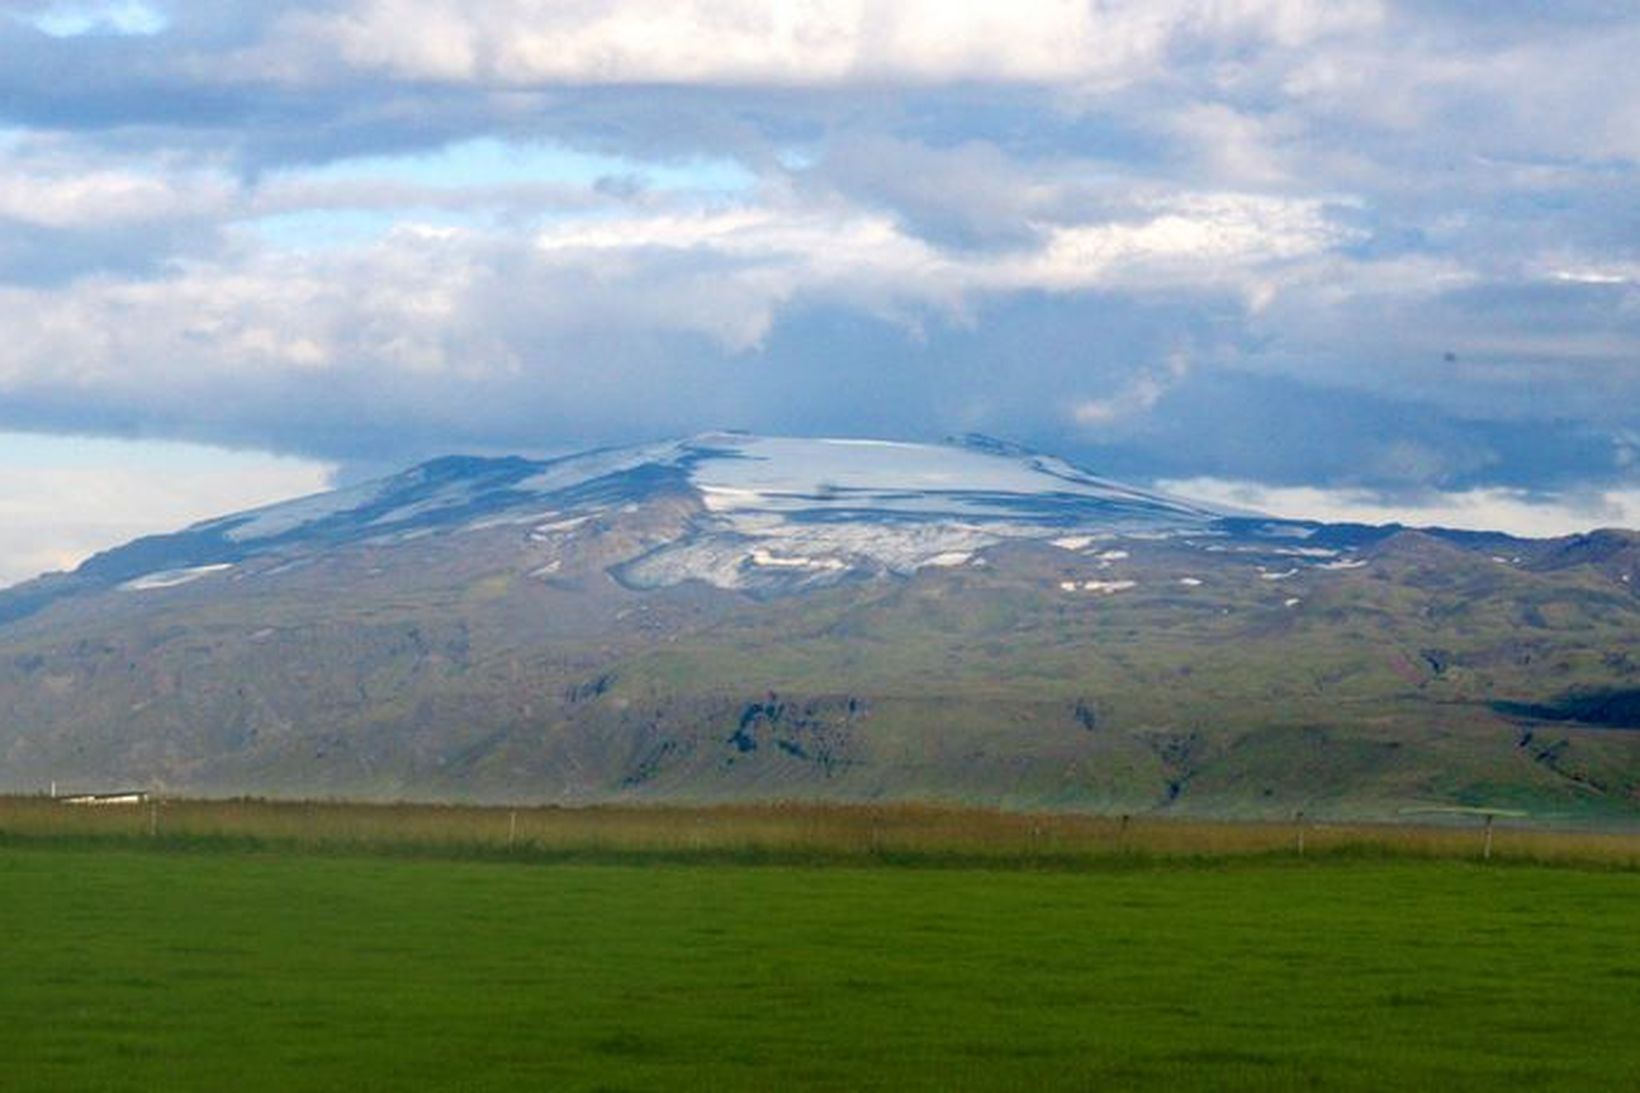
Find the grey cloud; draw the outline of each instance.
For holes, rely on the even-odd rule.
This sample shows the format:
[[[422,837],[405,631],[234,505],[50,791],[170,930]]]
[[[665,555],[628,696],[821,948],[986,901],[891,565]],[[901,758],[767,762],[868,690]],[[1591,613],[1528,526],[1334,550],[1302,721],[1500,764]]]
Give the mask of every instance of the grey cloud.
[[[1383,285],[1354,295],[1335,294],[1328,286],[1294,294],[1252,322],[1260,342],[1245,366],[1353,389],[1393,394],[1450,414],[1517,420],[1583,420],[1609,428],[1632,427],[1640,418],[1640,402],[1633,395],[1640,380],[1640,289],[1635,284],[1590,284],[1544,279],[1472,282],[1451,288]]]
[[[1431,489],[1454,491],[1498,486],[1545,493],[1594,486],[1620,486],[1633,480],[1621,457],[1620,433],[1589,423],[1566,420],[1502,420],[1452,415],[1417,401],[1280,377],[1207,371],[1195,373],[1160,402],[1155,411],[1123,432],[1078,445],[1086,458],[1114,473],[1162,478],[1208,476],[1290,485],[1372,489],[1387,497],[1415,497]],[[1076,438],[1066,436],[1060,442],[1076,446]]]
[[[821,193],[834,192],[850,202],[880,209],[898,217],[910,232],[943,247],[1007,249],[1041,242],[1044,225],[1109,219],[1132,210],[1128,191],[1134,188],[1129,171],[1095,161],[1074,158],[1020,159],[987,142],[969,140],[945,148],[876,134],[835,139],[815,164],[797,174],[808,189]]]
[[[1502,39],[1518,38],[1521,34],[1570,29],[1580,30],[1621,28],[1631,24],[1635,13],[1627,0],[1555,0],[1551,4],[1539,0],[1396,0],[1394,6],[1410,20],[1439,22],[1467,34]]]
[[[453,450],[538,452],[724,427],[780,432],[935,438],[976,429],[1080,457],[1111,474],[1139,478],[1211,475],[1272,483],[1370,487],[1388,492],[1495,485],[1545,490],[1625,480],[1622,438],[1640,428],[1630,412],[1626,425],[1556,419],[1532,418],[1455,415],[1425,401],[1234,369],[1251,340],[1236,300],[1181,294],[1167,301],[1110,294],[1002,298],[961,322],[929,311],[917,329],[834,305],[802,306],[785,312],[759,348],[733,352],[703,334],[609,323],[592,313],[586,326],[566,332],[544,324],[530,290],[447,333],[454,359],[483,352],[479,338],[501,338],[520,355],[517,369],[405,371],[361,363],[314,373],[236,368],[215,378],[168,368],[117,386],[45,382],[10,390],[0,402],[0,426],[165,436],[297,452],[378,467]],[[1077,423],[1071,408],[1083,400],[1108,396],[1184,347],[1201,363],[1140,413],[1093,428]],[[528,285],[557,291],[561,312],[593,312],[609,303],[575,292],[574,278]]]
[[[1640,22],[1629,3],[1392,3],[1387,24],[1282,38],[1204,25],[1171,40],[1158,62],[1089,88],[1019,81],[899,81],[881,70],[824,86],[636,86],[416,79],[327,57],[289,57],[291,17],[340,9],[318,3],[176,3],[171,28],[156,37],[54,40],[0,19],[0,119],[55,134],[87,163],[189,163],[242,187],[220,208],[107,227],[0,222],[0,285],[52,291],[16,307],[74,303],[88,280],[202,292],[175,305],[154,294],[109,312],[66,312],[85,337],[25,361],[15,340],[0,357],[0,424],[168,436],[263,446],[367,463],[461,448],[558,448],[713,427],[927,436],[978,428],[1073,452],[1133,477],[1209,475],[1406,489],[1494,484],[1560,489],[1635,473],[1615,455],[1640,432],[1640,200],[1636,113]],[[617,246],[575,257],[542,257],[527,233],[556,215],[595,211],[608,229],[623,216],[697,218],[717,210],[665,203],[618,177],[596,187],[462,188],[420,198],[400,187],[301,188],[304,167],[434,148],[480,136],[561,143],[650,163],[733,158],[762,179],[738,206],[806,236],[796,257],[769,240]],[[1318,202],[1341,239],[1323,251],[1241,264],[1184,255],[1160,275],[1096,289],[1026,277],[977,284],[950,268],[1035,255],[1055,228],[1131,222],[1143,202],[1226,197]],[[500,218],[503,227],[425,255],[377,242],[312,263],[246,239],[232,225],[271,209],[399,208],[415,200]],[[878,214],[929,248],[920,266],[824,260],[851,240],[814,241],[829,214],[841,225]],[[218,299],[176,277],[190,263],[219,288],[245,282],[246,298]],[[1122,413],[1078,423],[1073,408],[1102,399]],[[214,316],[211,327],[175,318],[186,306]],[[1166,363],[1181,351],[1193,362],[1186,376]]]
[[[7,283],[38,288],[63,287],[78,278],[99,273],[143,280],[160,276],[179,255],[210,253],[221,248],[221,233],[215,224],[201,221],[183,221],[136,227],[118,226],[107,228],[55,228],[0,218],[0,286]]]

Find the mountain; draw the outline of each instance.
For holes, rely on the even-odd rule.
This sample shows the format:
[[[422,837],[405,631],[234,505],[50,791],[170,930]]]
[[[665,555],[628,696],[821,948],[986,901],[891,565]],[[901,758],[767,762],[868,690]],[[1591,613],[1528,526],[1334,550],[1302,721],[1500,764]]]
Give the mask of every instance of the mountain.
[[[402,543],[430,534],[522,527],[535,543],[569,539],[592,520],[607,522],[646,506],[679,518],[645,540],[650,549],[622,560],[614,576],[629,588],[658,588],[698,579],[714,586],[764,594],[788,593],[854,578],[911,573],[925,566],[960,564],[985,547],[1059,531],[1170,532],[1207,526],[1223,513],[1101,479],[1064,462],[978,437],[944,447],[876,441],[791,439],[715,433],[672,443],[593,452],[552,461],[450,457],[424,464],[392,478],[202,523],[178,533],[147,538],[92,558],[76,572],[77,583],[140,590],[173,586],[264,557],[307,556],[352,545]]]
[[[213,520],[96,555],[77,569],[0,592],[0,790],[145,784],[176,792],[585,802],[618,799],[915,798],[1189,814],[1389,816],[1427,807],[1499,807],[1582,821],[1640,823],[1640,534],[1613,530],[1560,539],[1266,519],[1121,485],[1055,458],[980,437],[939,445],[721,434],[552,459],[447,457],[374,482]]]

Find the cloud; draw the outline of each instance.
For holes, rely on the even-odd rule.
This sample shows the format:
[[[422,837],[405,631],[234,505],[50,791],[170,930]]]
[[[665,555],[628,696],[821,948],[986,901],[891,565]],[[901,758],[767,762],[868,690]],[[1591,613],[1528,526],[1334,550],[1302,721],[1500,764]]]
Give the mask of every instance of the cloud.
[[[996,257],[940,249],[903,232],[889,219],[844,208],[775,205],[560,221],[525,235],[406,223],[363,246],[294,253],[248,244],[219,258],[180,261],[175,272],[154,279],[93,278],[66,288],[0,290],[0,309],[13,333],[10,351],[0,362],[0,392],[69,386],[126,398],[147,396],[162,377],[170,394],[192,389],[204,397],[214,385],[274,385],[308,373],[344,371],[392,385],[395,376],[493,377],[553,366],[537,348],[605,329],[705,336],[730,353],[755,350],[788,303],[828,302],[893,316],[932,309],[959,315],[975,295],[1028,291],[1069,292],[1209,283],[1230,286],[1264,268],[1323,250],[1338,236],[1313,203],[1214,194],[1132,210],[1130,219],[1047,228],[1041,245]]]
[[[1179,496],[1290,518],[1373,524],[1401,523],[1409,526],[1502,531],[1527,537],[1548,537],[1579,533],[1603,527],[1640,527],[1640,489],[1607,490],[1550,499],[1524,491],[1494,488],[1448,492],[1428,491],[1413,497],[1398,494],[1388,496],[1365,490],[1334,490],[1311,487],[1270,487],[1263,484],[1207,478],[1164,480],[1160,487]]]
[[[49,571],[70,569],[93,552],[121,544],[137,536],[172,530],[222,513],[329,488],[330,468],[310,462],[182,445],[66,439],[53,440],[0,433],[0,587]]]
[[[461,448],[561,447],[721,426],[925,436],[979,429],[1082,455],[1131,477],[1204,477],[1416,497],[1418,489],[1593,495],[1623,487],[1640,421],[1640,69],[1640,22],[1620,4],[1217,0],[773,5],[737,0],[455,4],[454,0],[231,1],[139,3],[14,3],[0,24],[0,422],[13,428],[163,435],[373,463]]]
[[[1096,5],[1065,0],[1022,0],[1004,8],[977,0],[906,0],[889,6],[846,0],[777,5],[746,0],[646,0],[549,6],[512,0],[475,7],[450,0],[361,0],[340,10],[291,12],[274,25],[265,43],[241,60],[264,77],[306,80],[336,68],[380,72],[404,79],[497,84],[676,84],[821,86],[989,81],[1105,87],[1151,73],[1170,50],[1199,41],[1225,39],[1299,46],[1327,34],[1369,26],[1378,19],[1379,6],[1366,0],[1239,0],[1230,4],[1208,0],[1117,0]]]
[[[1372,263],[1363,269],[1354,261],[1332,259],[1316,266],[1314,280],[1280,294],[1258,318],[1257,329],[1280,334],[1267,351],[1247,358],[1249,366],[1292,373],[1359,389],[1389,391],[1466,417],[1514,420],[1549,417],[1597,422],[1616,428],[1634,419],[1633,405],[1625,394],[1640,377],[1640,290],[1631,284],[1574,280],[1527,270],[1496,280],[1455,268],[1452,262]],[[1380,276],[1397,268],[1405,269],[1404,280]]]
[[[159,34],[169,22],[162,12],[141,0],[87,0],[87,2],[64,2],[25,4],[23,10],[11,13],[13,18],[26,23],[52,37],[69,38],[92,34],[143,36]]]
[[[1076,404],[1072,412],[1077,423],[1088,426],[1101,426],[1153,410],[1171,389],[1187,376],[1190,368],[1188,355],[1180,349],[1168,354],[1162,366],[1140,372],[1115,394],[1107,397],[1087,399]]]
[[[173,217],[185,210],[195,214],[201,212],[200,203],[218,204],[223,194],[213,186],[192,191],[160,179],[132,173],[105,170],[68,173],[62,175],[10,176],[0,179],[0,216],[21,223],[58,228],[141,222]]]

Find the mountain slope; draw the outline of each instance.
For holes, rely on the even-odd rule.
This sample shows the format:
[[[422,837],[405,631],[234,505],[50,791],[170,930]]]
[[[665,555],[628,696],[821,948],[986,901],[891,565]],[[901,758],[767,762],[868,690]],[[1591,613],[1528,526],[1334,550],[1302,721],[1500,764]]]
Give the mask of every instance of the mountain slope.
[[[986,441],[930,446],[717,435],[547,461],[448,458],[360,487],[207,522],[104,553],[70,574],[0,592],[0,789],[145,783],[183,791],[589,801],[619,798],[906,797],[1208,814],[1379,814],[1451,804],[1522,807],[1537,814],[1628,823],[1640,814],[1640,732],[1624,722],[1640,664],[1640,602],[1631,575],[1633,532],[1537,542],[1499,536],[1264,520],[1124,487],[1054,459]]]
[[[73,576],[88,585],[172,586],[260,556],[313,553],[355,544],[402,542],[425,534],[527,525],[535,538],[549,537],[629,507],[671,500],[689,508],[690,527],[627,562],[622,577],[643,588],[699,579],[724,587],[784,590],[865,574],[906,572],[1009,539],[1039,536],[1046,530],[1092,527],[1100,532],[1199,528],[1222,516],[1218,511],[1103,480],[1065,462],[978,437],[950,447],[871,441],[755,437],[743,434],[709,434],[677,442],[591,452],[554,461],[446,457],[379,481],[204,522],[175,534],[150,537],[91,558]]]

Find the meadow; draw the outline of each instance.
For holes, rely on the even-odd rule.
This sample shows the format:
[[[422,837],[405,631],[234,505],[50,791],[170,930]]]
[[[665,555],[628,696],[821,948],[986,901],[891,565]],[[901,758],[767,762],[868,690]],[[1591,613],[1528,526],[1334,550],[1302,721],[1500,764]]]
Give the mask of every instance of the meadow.
[[[754,804],[507,807],[418,803],[379,804],[338,801],[157,799],[137,805],[74,806],[43,796],[0,797],[0,840],[78,840],[174,848],[252,848],[535,861],[783,863],[1058,868],[1111,867],[1192,858],[1208,860],[1237,856],[1469,859],[1640,869],[1640,831],[1541,827],[1477,809],[1425,814],[1420,824],[1338,822],[1296,815],[1287,822],[1200,821],[1154,816],[1110,816],[1071,811],[1031,812],[911,803],[860,805],[799,802]]]
[[[1300,856],[1293,825],[1209,826],[917,808],[811,808],[528,810],[214,802],[95,808],[12,800],[0,812],[0,1088],[25,1090],[716,1089],[1629,1089],[1640,1087],[1640,951],[1633,943],[1640,884],[1632,838],[1499,830],[1487,861],[1476,829],[1348,832],[1311,824]]]

